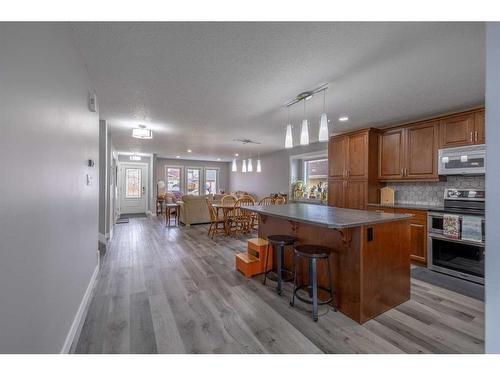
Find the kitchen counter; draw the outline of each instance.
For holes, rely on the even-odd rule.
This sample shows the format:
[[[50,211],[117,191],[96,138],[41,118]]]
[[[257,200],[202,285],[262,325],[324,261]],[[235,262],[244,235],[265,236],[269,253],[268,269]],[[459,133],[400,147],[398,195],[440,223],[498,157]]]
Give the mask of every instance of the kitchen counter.
[[[402,203],[386,204],[378,203],[380,204],[369,203],[368,206],[375,207],[396,208],[412,210],[431,211],[436,211],[440,212],[444,211],[444,206],[442,205],[434,205],[408,204]]]
[[[330,273],[325,262],[318,262],[318,283],[320,287],[328,288],[331,282],[334,290],[334,299],[332,303],[338,310],[358,323],[362,324],[380,314],[397,306],[410,298],[410,220],[415,215],[383,213],[373,211],[355,210],[299,203],[271,206],[247,206],[241,208],[257,214],[259,222],[258,226],[259,238],[266,239],[271,235],[293,235],[299,244],[305,244],[325,246],[331,249],[329,260]],[[308,282],[308,265],[304,262],[297,262],[297,283],[302,284]],[[288,246],[284,253],[283,265],[288,269],[294,269],[293,250]],[[319,290],[320,297],[327,297]]]
[[[303,223],[311,224],[336,229],[357,227],[365,225],[372,225],[410,219],[413,215],[405,214],[400,214],[382,213],[371,211],[358,210],[338,208],[311,204],[297,203],[282,205],[260,206],[247,206],[242,208],[256,213]]]

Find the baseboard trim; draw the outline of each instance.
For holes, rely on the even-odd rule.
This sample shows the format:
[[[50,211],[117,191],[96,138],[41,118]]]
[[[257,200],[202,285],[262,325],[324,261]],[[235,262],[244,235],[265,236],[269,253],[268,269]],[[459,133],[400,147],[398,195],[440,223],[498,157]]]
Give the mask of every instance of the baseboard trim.
[[[80,304],[65,341],[63,346],[60,352],[62,354],[66,354],[70,353],[71,347],[77,335],[77,333],[86,316],[93,290],[96,283],[99,270],[99,259],[98,262],[91,277],[90,281]]]
[[[103,233],[98,233],[98,241],[103,244],[107,246],[108,242],[109,235],[101,234]]]

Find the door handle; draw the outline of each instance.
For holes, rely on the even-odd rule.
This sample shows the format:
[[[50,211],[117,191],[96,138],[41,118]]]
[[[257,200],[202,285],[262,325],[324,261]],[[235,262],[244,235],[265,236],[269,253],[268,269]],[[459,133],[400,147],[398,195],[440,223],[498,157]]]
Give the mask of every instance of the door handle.
[[[475,141],[477,144],[478,140],[478,131],[475,131]]]
[[[142,189],[142,195],[145,195],[145,186],[143,186]]]

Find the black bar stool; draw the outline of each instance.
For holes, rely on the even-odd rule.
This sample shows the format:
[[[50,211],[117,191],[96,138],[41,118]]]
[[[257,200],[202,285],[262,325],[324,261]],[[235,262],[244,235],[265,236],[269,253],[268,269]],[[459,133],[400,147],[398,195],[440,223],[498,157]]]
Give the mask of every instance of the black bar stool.
[[[265,271],[263,283],[265,285],[269,273],[272,272],[276,275],[273,277],[268,277],[272,280],[277,281],[277,291],[278,295],[282,295],[282,281],[289,281],[293,280],[293,271],[284,268],[284,256],[285,246],[291,246],[296,242],[296,238],[292,236],[284,235],[272,235],[268,237],[269,244],[273,246],[274,252],[276,254],[276,258],[277,262],[275,271],[269,270],[268,272],[268,266],[269,250],[266,254],[265,267]],[[289,277],[285,278],[283,276],[284,273],[289,274]]]
[[[298,245],[294,247],[294,288],[290,305],[294,307],[295,297],[296,297],[300,300],[313,306],[312,316],[314,321],[318,321],[318,305],[328,304],[333,301],[333,287],[332,283],[329,256],[331,252],[330,248],[324,246],[303,244],[305,245]],[[309,283],[305,284],[297,285],[297,271],[299,258],[304,258],[308,260],[309,268]],[[326,261],[328,270],[329,288],[318,286],[317,279],[317,262],[322,260]],[[318,301],[318,289],[329,293],[330,297],[324,301]],[[300,290],[307,290],[311,299],[307,299],[296,293]]]

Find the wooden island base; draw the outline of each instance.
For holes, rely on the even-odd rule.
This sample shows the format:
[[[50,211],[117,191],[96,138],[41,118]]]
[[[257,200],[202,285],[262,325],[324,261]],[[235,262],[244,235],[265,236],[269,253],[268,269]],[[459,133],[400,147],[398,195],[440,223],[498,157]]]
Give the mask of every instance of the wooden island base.
[[[342,229],[336,229],[259,214],[259,237],[265,239],[268,235],[283,234],[296,236],[300,244],[316,244],[330,247],[333,252],[330,260],[335,296],[333,305],[344,314],[361,324],[390,309],[410,299],[410,232],[408,220],[404,220]],[[318,285],[328,287],[326,266],[321,261],[318,267]],[[285,253],[285,266],[293,270],[293,251],[289,249]],[[309,277],[306,263],[302,261],[299,266],[299,283],[302,277]]]

